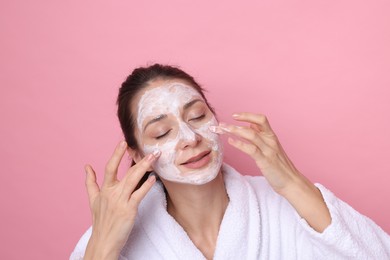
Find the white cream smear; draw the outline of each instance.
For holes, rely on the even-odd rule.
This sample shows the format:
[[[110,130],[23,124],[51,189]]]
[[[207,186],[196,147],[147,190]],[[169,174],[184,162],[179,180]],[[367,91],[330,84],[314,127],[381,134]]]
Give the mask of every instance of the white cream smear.
[[[155,118],[161,115],[172,115],[177,122],[174,127],[177,128],[176,134],[172,134],[164,141],[157,140],[156,144],[150,145],[142,143],[141,146],[145,154],[149,154],[156,150],[161,150],[161,155],[153,164],[154,171],[162,178],[174,182],[201,185],[213,180],[217,175],[222,165],[223,151],[222,143],[218,135],[210,131],[209,127],[219,125],[214,115],[200,126],[194,127],[183,119],[181,113],[185,104],[195,99],[200,99],[204,101],[202,97],[193,87],[180,83],[171,83],[151,89],[145,92],[139,101],[138,110],[137,125],[140,133],[139,140],[142,140],[142,128],[146,118]],[[182,171],[176,166],[175,162],[180,142],[193,141],[197,139],[203,138],[199,143],[207,143],[207,148],[204,144],[202,149],[208,149],[212,152],[207,156],[211,156],[211,161],[203,167],[198,169],[190,169]],[[190,159],[188,158],[179,158],[182,159]],[[198,151],[199,147],[195,147]]]

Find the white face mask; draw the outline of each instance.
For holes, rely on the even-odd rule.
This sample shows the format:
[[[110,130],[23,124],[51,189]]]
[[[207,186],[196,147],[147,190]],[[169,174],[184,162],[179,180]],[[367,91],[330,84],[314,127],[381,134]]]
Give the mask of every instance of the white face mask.
[[[198,99],[204,101],[200,94],[193,87],[180,83],[171,83],[169,84],[160,86],[147,91],[143,95],[140,99],[138,109],[137,125],[140,134],[141,146],[145,154],[151,153],[157,149],[161,151],[161,155],[158,160],[154,163],[153,167],[157,174],[164,179],[174,182],[201,185],[213,180],[217,175],[221,167],[223,154],[221,142],[218,135],[210,131],[208,127],[218,125],[218,123],[214,115],[213,115],[196,127],[183,120],[182,115],[183,107],[191,101]],[[169,135],[163,140],[154,140],[152,144],[145,144],[142,137],[143,129],[146,123],[145,119],[152,120],[161,115],[166,115],[174,119],[174,125],[175,131],[170,130]],[[205,160],[210,159],[203,167],[188,168],[184,165],[177,167],[177,160],[187,160],[194,156],[206,151],[210,151]],[[179,147],[184,142],[199,142],[193,147],[188,147],[186,151]],[[153,128],[153,125],[148,126]],[[176,158],[180,156],[183,158]]]

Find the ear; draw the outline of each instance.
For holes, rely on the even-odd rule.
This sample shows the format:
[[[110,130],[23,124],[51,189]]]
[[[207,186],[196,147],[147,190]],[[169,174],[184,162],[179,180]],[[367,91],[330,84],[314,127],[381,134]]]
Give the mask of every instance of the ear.
[[[128,147],[127,150],[130,156],[135,163],[137,163],[142,160],[145,155],[143,155],[143,153],[138,152],[140,151],[134,150]],[[146,171],[153,171],[153,168],[151,167]]]

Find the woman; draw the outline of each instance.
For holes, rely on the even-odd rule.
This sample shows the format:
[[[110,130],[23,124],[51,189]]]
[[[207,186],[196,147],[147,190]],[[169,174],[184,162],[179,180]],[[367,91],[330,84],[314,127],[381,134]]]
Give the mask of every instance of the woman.
[[[118,98],[118,115],[126,141],[119,144],[106,167],[104,181],[100,188],[96,181],[96,176],[91,166],[86,166],[86,183],[93,220],[93,225],[80,240],[70,259],[205,259],[378,259],[390,258],[390,237],[373,222],[355,211],[322,186],[313,184],[297,170],[287,156],[264,115],[248,113],[239,113],[232,115],[235,120],[248,123],[244,127],[219,123],[201,88],[190,75],[177,68],[156,64],[149,67],[135,69],[122,85]],[[223,162],[222,146],[219,135],[229,134],[228,143],[253,158],[264,177],[243,176]],[[121,181],[117,179],[118,166],[126,150],[135,162]]]

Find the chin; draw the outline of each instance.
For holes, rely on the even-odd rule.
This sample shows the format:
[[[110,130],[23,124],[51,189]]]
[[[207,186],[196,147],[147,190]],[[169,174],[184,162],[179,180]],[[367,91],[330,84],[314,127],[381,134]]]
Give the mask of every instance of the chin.
[[[215,179],[218,174],[221,170],[223,156],[223,152],[212,150],[208,157],[210,158],[205,158],[203,162],[191,165],[191,167],[187,167],[184,165],[177,165],[167,164],[162,167],[158,167],[157,172],[160,177],[165,180],[172,182],[185,184],[196,185],[203,185],[208,183]]]
[[[188,180],[187,181],[188,184],[197,185],[203,185],[208,183],[212,181],[217,177],[218,173],[217,171],[216,174],[210,175],[206,176],[208,177],[196,178],[192,178]]]
[[[219,155],[218,157],[214,157],[212,161],[207,165],[201,168],[197,169],[187,169],[187,171],[179,175],[182,175],[175,180],[171,180],[173,181],[195,185],[202,185],[210,182],[216,178],[221,169],[222,163],[222,159]]]

